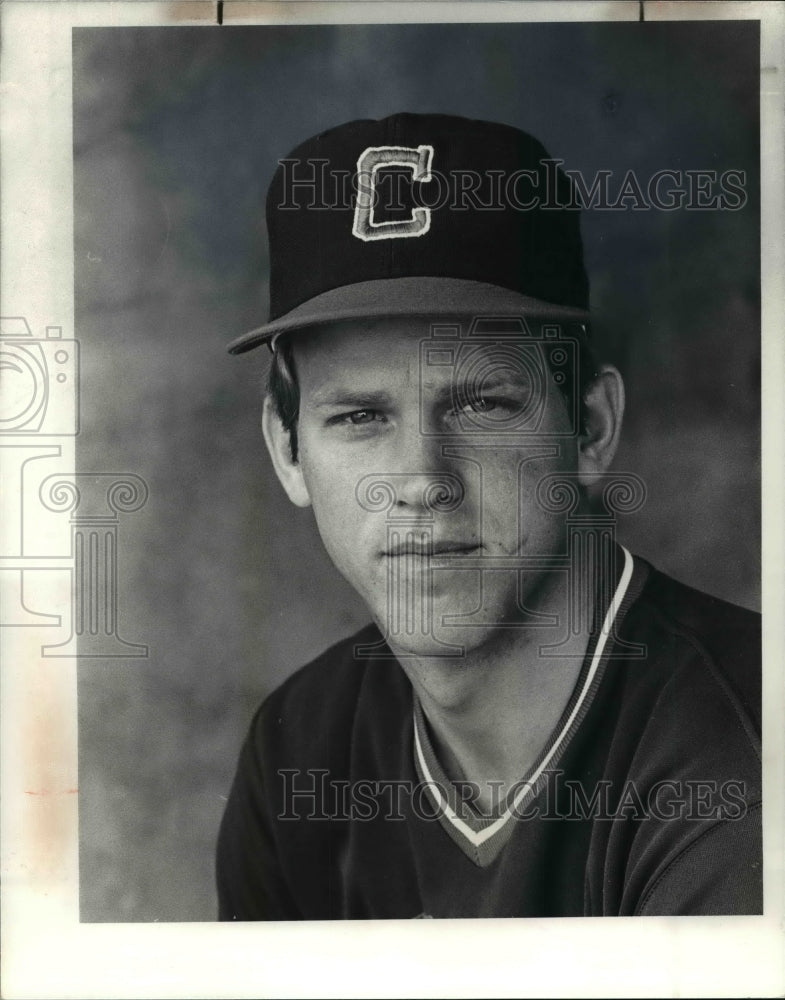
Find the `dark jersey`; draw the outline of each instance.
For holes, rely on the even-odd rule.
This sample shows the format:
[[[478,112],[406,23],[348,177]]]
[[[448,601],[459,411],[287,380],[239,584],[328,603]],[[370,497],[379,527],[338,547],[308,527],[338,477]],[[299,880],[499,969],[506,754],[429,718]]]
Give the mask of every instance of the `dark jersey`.
[[[405,674],[390,653],[379,655],[379,632],[373,626],[335,646],[287,680],[257,711],[243,749],[221,828],[217,864],[220,917],[227,920],[359,918],[747,914],[762,913],[760,786],[760,616],[686,587],[626,554],[625,568],[601,626],[595,631],[570,703],[531,772],[489,811],[475,808],[471,787],[449,782],[431,746],[427,725]]]

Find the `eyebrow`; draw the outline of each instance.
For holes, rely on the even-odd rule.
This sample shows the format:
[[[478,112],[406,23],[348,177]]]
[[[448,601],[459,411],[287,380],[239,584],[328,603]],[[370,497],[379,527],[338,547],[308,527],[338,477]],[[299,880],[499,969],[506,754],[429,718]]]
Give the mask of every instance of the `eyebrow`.
[[[491,390],[509,387],[517,389],[530,386],[532,379],[528,372],[523,371],[519,373],[510,372],[503,374],[490,374],[487,376],[483,376],[478,385],[478,380],[462,380],[459,386],[461,390],[465,390],[474,383],[475,386],[484,390]]]
[[[435,388],[436,399],[444,398],[448,399],[458,394],[464,397],[475,393],[479,394],[507,389],[515,390],[528,389],[531,385],[531,377],[523,371],[519,376],[512,372],[501,374],[490,374],[479,379],[464,379],[451,381]],[[429,388],[434,384],[426,381],[425,386]]]
[[[383,390],[377,390],[363,391],[346,387],[340,387],[333,390],[317,391],[314,395],[312,403],[316,408],[337,407],[345,407],[355,409],[360,409],[387,406],[391,405],[391,398],[388,393]]]
[[[317,390],[313,395],[311,405],[318,409],[338,407],[352,409],[379,408],[392,406],[394,400],[386,390],[360,390],[346,386],[340,386],[333,389]],[[491,374],[483,378],[480,386],[473,387],[471,381],[463,380],[459,382],[451,380],[435,387],[435,398],[437,402],[452,400],[456,394],[467,397],[474,387],[482,393],[508,388],[514,390],[527,388],[530,384],[530,378],[525,372],[521,372],[520,376],[513,372],[497,375]],[[430,389],[434,384],[426,380],[423,387]]]

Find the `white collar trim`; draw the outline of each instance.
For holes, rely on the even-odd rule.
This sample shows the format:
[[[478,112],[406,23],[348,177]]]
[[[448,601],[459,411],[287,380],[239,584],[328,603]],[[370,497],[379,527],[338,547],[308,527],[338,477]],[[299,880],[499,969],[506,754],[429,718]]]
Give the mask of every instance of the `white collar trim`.
[[[627,591],[633,573],[633,559],[630,553],[624,546],[620,546],[624,554],[624,566],[619,583],[610,601],[589,669],[586,674],[580,694],[548,754],[529,777],[510,805],[501,816],[488,826],[476,832],[460,818],[451,807],[444,794],[439,783],[435,781],[425,760],[416,721],[414,727],[415,744],[419,765],[433,798],[445,817],[473,845],[478,846],[493,837],[507,822],[526,796],[530,794],[538,779],[547,768],[549,763],[560,749],[574,721],[587,697],[603,656],[608,637],[613,634],[613,627],[618,611]]]

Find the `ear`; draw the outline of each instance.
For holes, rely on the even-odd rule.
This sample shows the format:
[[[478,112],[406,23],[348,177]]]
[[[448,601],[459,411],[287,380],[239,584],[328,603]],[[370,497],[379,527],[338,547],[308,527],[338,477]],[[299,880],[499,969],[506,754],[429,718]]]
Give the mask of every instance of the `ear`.
[[[299,507],[307,507],[312,504],[305,482],[300,464],[292,459],[289,436],[275,410],[272,400],[268,396],[264,403],[262,422],[263,435],[278,479],[292,502]]]
[[[580,482],[585,486],[592,486],[610,465],[618,445],[625,403],[625,394],[623,380],[618,370],[613,365],[602,365],[584,397],[586,418],[585,432],[579,440],[578,470]]]

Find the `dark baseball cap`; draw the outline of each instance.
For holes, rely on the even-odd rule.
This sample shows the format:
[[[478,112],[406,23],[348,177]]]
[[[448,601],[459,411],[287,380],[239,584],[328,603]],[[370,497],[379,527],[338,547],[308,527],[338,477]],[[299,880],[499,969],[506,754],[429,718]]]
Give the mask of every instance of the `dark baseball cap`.
[[[579,216],[571,182],[537,139],[511,126],[447,115],[402,113],[378,120],[357,120],[336,127],[305,141],[278,164],[266,199],[270,257],[270,306],[268,322],[231,342],[229,352],[240,354],[287,331],[343,320],[403,316],[459,316],[480,313],[502,316],[560,317],[578,322],[588,319],[588,280],[584,269]]]

